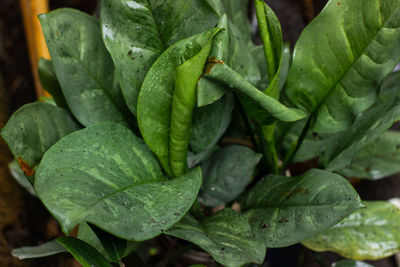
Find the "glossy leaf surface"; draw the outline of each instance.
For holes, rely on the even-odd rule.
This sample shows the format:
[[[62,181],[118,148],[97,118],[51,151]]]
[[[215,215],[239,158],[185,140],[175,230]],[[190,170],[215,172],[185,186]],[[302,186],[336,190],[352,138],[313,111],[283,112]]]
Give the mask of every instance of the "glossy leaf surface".
[[[37,166],[42,158],[44,153],[55,143],[64,136],[79,129],[77,124],[65,110],[50,104],[44,103],[37,102],[25,105],[13,114],[6,125],[0,133],[9,146],[11,151],[22,169],[27,176],[33,176]]]
[[[167,231],[167,234],[189,241],[197,245],[209,253],[216,261],[225,266],[232,267],[241,266],[246,263],[256,263],[261,264],[264,259],[266,250],[262,243],[254,240],[246,216],[242,215],[231,209],[225,209],[215,214],[200,221],[197,220],[189,214]]]
[[[194,111],[193,123],[190,138],[190,147],[193,152],[197,154],[210,149],[215,146],[227,129],[232,118],[232,113],[235,103],[233,94],[228,94],[214,103],[203,107],[196,108]]]
[[[59,9],[49,13],[40,15],[40,19],[52,60],[53,66],[67,103],[72,112],[79,122],[86,126],[100,122],[115,122],[126,124],[126,120],[123,113],[125,105],[119,87],[114,85],[114,65],[102,41],[101,36],[99,23],[95,18],[90,16],[85,13],[72,9]]]
[[[256,153],[252,150],[246,147],[237,145],[229,145],[218,150],[206,161],[202,164],[203,184],[198,199],[201,204],[208,206],[218,206],[231,201],[243,192],[246,187],[251,181],[256,167],[262,156],[261,154]]]
[[[113,123],[104,123],[95,125],[66,136],[50,149],[43,158],[36,175],[35,188],[39,197],[49,210],[60,223],[64,232],[69,232],[78,224],[85,221],[89,222],[110,233],[121,238],[140,241],[155,237],[178,221],[188,211],[197,195],[201,185],[201,170],[197,168],[178,179],[167,181],[161,170],[156,158],[142,140],[133,135],[130,130],[121,125]]]
[[[400,134],[396,131],[388,131],[378,138],[372,143],[362,148],[355,156],[349,165],[337,171],[341,174],[347,177],[362,178],[374,180],[383,178],[400,172]]]
[[[56,239],[57,242],[66,248],[83,267],[94,267],[92,266],[101,267],[111,267],[112,265],[108,263],[104,256],[100,254],[97,250],[85,242],[76,238],[65,236],[64,237],[60,237]]]
[[[383,1],[377,0],[330,0],[326,7],[321,12],[306,28],[301,35],[295,47],[293,62],[287,81],[286,95],[292,103],[310,113],[317,113],[316,123],[313,129],[320,133],[331,133],[343,130],[350,126],[358,114],[365,110],[373,104],[377,96],[380,82],[388,75],[400,60],[400,52],[398,48],[400,44],[400,0],[394,0]]]
[[[164,170],[170,175],[172,174],[169,162],[170,156],[170,142],[171,114],[175,83],[175,69],[182,64],[200,52],[200,51],[218,30],[214,29],[201,34],[196,35],[181,41],[172,46],[161,55],[152,66],[146,76],[138,98],[138,121],[140,130],[146,143],[157,156]]]
[[[253,187],[247,194],[242,203],[242,210],[248,213],[250,223],[256,239],[263,242],[268,247],[282,247],[292,245],[332,226],[360,207],[360,198],[354,189],[348,181],[339,175],[316,169],[312,169],[300,176],[296,177],[271,176],[265,178]]]
[[[333,251],[347,258],[358,260],[374,260],[386,257],[392,255],[400,250],[400,209],[388,202],[378,202],[365,202],[366,208],[356,211],[341,222],[330,229],[302,242],[306,246],[311,249],[317,251]]]
[[[53,240],[42,244],[37,246],[28,246],[15,249],[11,252],[14,257],[16,257],[21,260],[26,259],[38,258],[50,256],[61,253],[64,253],[68,251],[61,245],[57,242]]]
[[[391,99],[396,97],[400,97],[400,71],[396,71],[388,75],[383,82],[381,88],[379,95],[379,98],[384,101],[387,101]]]

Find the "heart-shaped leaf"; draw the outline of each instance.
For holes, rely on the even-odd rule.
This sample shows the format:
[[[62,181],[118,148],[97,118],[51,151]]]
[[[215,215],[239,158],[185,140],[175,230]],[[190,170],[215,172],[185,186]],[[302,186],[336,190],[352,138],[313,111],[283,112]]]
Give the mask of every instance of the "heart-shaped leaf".
[[[311,249],[317,251],[333,251],[347,258],[358,260],[374,260],[390,256],[400,251],[400,209],[389,202],[383,202],[377,201],[375,202],[365,202],[366,208],[356,211],[341,222],[330,229],[302,242],[302,244]]]
[[[251,226],[256,239],[263,242],[268,247],[282,247],[292,245],[320,232],[327,229],[340,221],[361,206],[360,199],[358,195],[350,183],[342,177],[336,174],[316,169],[312,169],[300,176],[296,177],[271,176],[265,178],[252,188],[245,197],[242,203],[242,210],[248,213]]]
[[[87,221],[116,236],[126,239],[140,241],[155,237],[178,221],[190,208],[196,197],[201,185],[201,171],[198,167],[179,179],[168,181],[162,172],[156,158],[143,142],[128,129],[121,125],[113,123],[105,123],[95,125],[66,136],[46,152],[38,169],[35,182],[35,188],[39,197],[61,225],[64,232],[70,232],[77,224]]]
[[[77,10],[65,8],[53,11],[39,16],[52,60],[53,66],[67,103],[72,112],[79,122],[86,126],[99,122],[116,122],[126,124],[128,114],[119,87],[114,82],[114,66],[112,60],[105,47],[101,38],[99,23],[95,18]]]
[[[37,167],[45,152],[55,143],[64,136],[79,129],[78,125],[66,111],[53,105],[46,103],[35,102],[30,104],[25,105],[13,114],[6,125],[1,131],[1,135],[7,143],[11,151],[18,162],[21,168],[27,176],[33,176]]]
[[[197,245],[206,251],[218,262],[226,266],[232,267],[241,266],[246,263],[256,263],[261,264],[264,259],[266,250],[264,245],[260,242],[255,241],[251,232],[246,216],[238,213],[231,209],[225,209],[215,214],[200,221],[197,220],[189,214],[167,231],[167,234],[187,240]]]
[[[173,100],[175,84],[175,69],[186,61],[198,54],[219,29],[214,29],[180,41],[165,51],[156,61],[152,66],[146,76],[139,94],[138,103],[138,119],[139,127],[145,141],[150,148],[157,156],[163,168],[169,176],[173,176],[170,166],[170,144],[171,138],[170,134],[171,128],[171,118],[173,106]],[[191,112],[187,107],[186,112]]]
[[[347,177],[362,178],[374,180],[383,178],[400,172],[400,133],[396,131],[388,131],[378,138],[372,143],[362,148],[355,156],[350,164],[344,168],[337,170],[337,172]]]
[[[347,129],[358,115],[369,107],[375,102],[381,81],[390,73],[400,60],[400,52],[398,48],[400,44],[400,1],[396,0],[385,1],[375,0],[366,1],[362,0],[330,0],[327,5],[322,11],[305,29],[301,35],[295,47],[293,63],[288,76],[286,92],[287,98],[298,107],[316,116],[314,130],[319,133],[333,133]]]
[[[207,206],[216,206],[224,204],[234,199],[243,192],[246,186],[251,182],[256,166],[261,159],[262,155],[254,152],[254,151],[246,147],[238,145],[230,145],[218,150],[206,161],[202,164],[203,182],[202,188],[199,194],[199,202]]]

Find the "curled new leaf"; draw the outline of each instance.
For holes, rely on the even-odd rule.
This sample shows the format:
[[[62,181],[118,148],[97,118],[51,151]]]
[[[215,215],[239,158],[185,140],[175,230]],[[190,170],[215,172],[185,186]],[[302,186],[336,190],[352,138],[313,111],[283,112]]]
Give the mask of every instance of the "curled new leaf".
[[[186,61],[198,54],[219,29],[214,29],[203,33],[190,37],[179,42],[167,49],[156,61],[152,66],[146,76],[141,89],[138,100],[138,119],[139,127],[145,141],[150,148],[157,156],[163,168],[172,177],[172,172],[170,166],[170,143],[171,121],[175,83],[175,76],[176,68],[181,65]]]
[[[226,64],[216,63],[213,67],[211,72],[203,76],[212,80],[227,84],[230,88],[244,95],[249,98],[256,103],[261,107],[273,117],[279,120],[288,122],[300,120],[307,115],[301,110],[293,108],[289,108],[284,105],[277,100],[265,94],[259,90],[246,80],[243,77],[228,66]]]

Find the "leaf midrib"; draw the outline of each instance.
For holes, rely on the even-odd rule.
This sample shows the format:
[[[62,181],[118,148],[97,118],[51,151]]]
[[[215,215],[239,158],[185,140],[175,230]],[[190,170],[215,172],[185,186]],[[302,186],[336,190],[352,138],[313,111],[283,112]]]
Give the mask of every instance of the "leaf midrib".
[[[363,48],[361,53],[360,53],[343,73],[332,86],[331,86],[329,91],[319,104],[318,104],[310,114],[310,117],[315,115],[331,95],[334,91],[335,93],[335,88],[341,83],[343,79],[349,72],[354,66],[365,52],[367,49],[371,44],[381,32],[388,22],[391,21],[393,16],[399,8],[400,4],[399,4],[397,8],[393,9],[393,11],[389,17],[382,25],[380,28],[369,41],[367,45]],[[381,10],[381,2],[379,3],[380,11],[380,17],[382,17]],[[347,33],[343,30],[345,34],[345,39],[348,40]],[[345,87],[342,85],[344,90]],[[347,93],[346,91],[346,95],[348,95]],[[364,25],[365,27],[365,22]]]

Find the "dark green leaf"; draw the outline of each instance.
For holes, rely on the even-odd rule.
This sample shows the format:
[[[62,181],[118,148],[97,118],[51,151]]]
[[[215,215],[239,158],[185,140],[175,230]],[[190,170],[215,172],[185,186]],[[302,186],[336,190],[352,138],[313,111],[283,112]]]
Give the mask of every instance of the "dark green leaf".
[[[316,116],[314,130],[320,134],[337,132],[347,129],[358,115],[369,107],[375,102],[379,90],[378,86],[388,73],[389,74],[400,60],[400,0],[394,0],[382,1],[378,0],[330,0],[327,5],[322,11],[304,30],[295,47],[293,63],[288,76],[286,92],[287,98],[298,107]]]
[[[253,101],[257,104],[272,116],[277,119],[289,122],[299,120],[305,117],[307,115],[301,110],[293,108],[289,108],[282,104],[277,100],[265,94],[259,90],[255,87],[238,73],[225,64],[218,63],[213,66],[213,68],[211,72],[203,76],[209,79],[223,83],[227,84],[230,88],[244,95]]]
[[[331,267],[374,267],[374,266],[364,262],[351,260],[347,259],[343,260],[336,262],[331,265]]]
[[[88,224],[99,240],[102,246],[107,254],[113,262],[118,263],[124,256],[124,254],[127,248],[127,240],[121,239],[114,236],[102,230],[94,225]]]
[[[320,158],[320,162],[326,169],[331,171],[339,169],[348,165],[359,150],[366,145],[370,143],[378,137],[389,128],[391,127],[394,122],[400,119],[400,100],[392,99],[391,100],[384,102],[372,107],[357,117],[354,123],[350,128],[335,136],[335,142],[330,143],[325,152]]]
[[[172,173],[169,162],[170,158],[170,140],[171,118],[175,81],[175,69],[180,65],[200,52],[200,51],[218,30],[214,29],[204,33],[196,35],[181,41],[172,46],[161,55],[152,66],[146,76],[139,94],[138,103],[138,119],[139,127],[145,141],[150,148],[157,156],[163,168],[172,177]]]
[[[241,194],[247,185],[251,182],[256,166],[263,155],[256,153],[247,147],[236,145],[229,145],[215,152],[212,157],[202,164],[203,180],[203,184],[198,199],[201,204],[208,206],[216,206],[224,204],[231,201]]]
[[[35,188],[39,197],[61,225],[64,232],[70,232],[77,224],[87,221],[118,237],[130,240],[141,241],[155,237],[181,219],[192,205],[201,185],[201,170],[197,168],[178,179],[167,181],[155,157],[142,140],[133,135],[130,130],[121,125],[113,123],[104,123],[95,125],[66,136],[46,152],[38,169],[35,182]]]
[[[86,126],[99,122],[116,122],[126,124],[126,120],[123,114],[125,108],[122,96],[119,87],[115,86],[114,81],[114,66],[101,38],[99,23],[95,18],[77,10],[69,9],[59,9],[39,16],[52,60],[53,66],[67,103],[72,112],[79,122]]]
[[[33,187],[29,179],[22,170],[16,161],[12,161],[8,166],[11,174],[13,177],[18,183],[21,186],[28,191],[31,195],[36,196],[36,192],[35,192]]]
[[[209,253],[219,263],[229,267],[242,266],[243,264],[251,262],[261,264],[264,259],[266,250],[264,245],[260,242],[255,241],[251,232],[246,216],[242,215],[231,209],[225,209],[209,217],[205,218],[201,221],[197,220],[189,214],[167,231],[167,234],[187,240],[197,245]]]
[[[380,100],[387,101],[391,99],[396,97],[400,97],[400,71],[398,71],[390,74],[386,77],[382,84],[379,96]]]
[[[252,229],[256,239],[263,242],[268,247],[282,247],[294,244],[331,227],[353,212],[361,206],[360,198],[354,189],[348,181],[339,175],[316,169],[312,169],[300,176],[296,177],[271,176],[267,177],[252,188],[242,202],[242,210],[247,212]]]
[[[42,158],[44,153],[55,143],[64,136],[79,129],[78,125],[69,115],[65,110],[50,104],[44,103],[37,102],[25,105],[13,114],[6,125],[1,131],[1,135],[9,146],[11,151],[22,169],[27,176],[33,176],[37,166]]]
[[[367,208],[356,211],[341,222],[330,229],[302,242],[302,244],[315,251],[333,251],[347,258],[358,260],[374,260],[384,258],[394,254],[400,251],[400,209],[388,202],[378,202],[365,202]]]
[[[31,246],[23,247],[12,250],[12,255],[17,258],[21,260],[25,259],[38,258],[50,256],[60,253],[68,252],[65,248],[55,241],[50,241],[37,246]]]
[[[39,59],[38,68],[38,73],[41,84],[43,88],[51,94],[55,101],[58,106],[67,109],[68,107],[57,79],[52,62],[49,60],[42,58]]]
[[[194,153],[200,153],[203,151],[208,150],[215,146],[230,124],[232,117],[232,112],[235,103],[233,94],[228,94],[216,102],[206,106],[195,109],[194,113],[192,129],[191,128],[190,147]]]
[[[347,177],[362,178],[374,180],[383,178],[400,172],[400,132],[394,131],[388,131],[378,138],[372,143],[362,148],[355,156],[350,164],[344,168],[337,170],[337,172]]]
[[[80,264],[84,267],[94,267],[92,266],[101,267],[111,267],[112,265],[108,263],[104,256],[100,254],[97,250],[85,242],[81,240],[72,237],[64,236],[65,237],[60,237],[55,240],[67,249]]]
[[[241,38],[244,44],[249,47],[253,46],[252,39],[252,32],[250,22],[248,18],[248,8],[249,0],[234,0],[236,1],[228,0],[221,0],[223,3],[229,19],[232,24],[237,28],[237,32],[240,33]]]
[[[84,222],[80,224],[79,225],[77,238],[87,243],[93,247],[98,251],[109,261],[111,261],[111,260],[108,254],[105,250],[102,244],[99,239],[94,232],[86,222]]]

